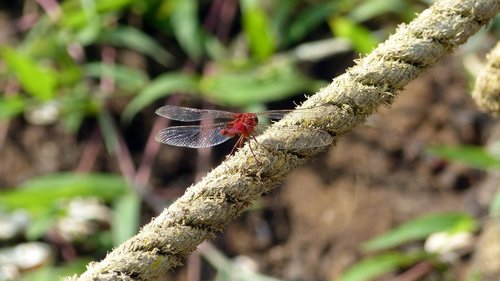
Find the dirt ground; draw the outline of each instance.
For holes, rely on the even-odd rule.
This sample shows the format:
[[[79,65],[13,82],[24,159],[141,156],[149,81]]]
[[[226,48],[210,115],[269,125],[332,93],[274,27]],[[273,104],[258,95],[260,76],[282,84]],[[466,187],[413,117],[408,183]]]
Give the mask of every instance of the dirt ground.
[[[449,58],[406,87],[391,108],[383,108],[363,125],[354,130],[326,153],[292,173],[281,187],[261,199],[260,209],[248,212],[236,221],[232,222],[214,243],[229,256],[245,256],[254,260],[264,274],[287,280],[334,280],[344,269],[362,256],[359,248],[361,243],[407,220],[426,213],[456,210],[465,210],[475,213],[481,212],[475,204],[473,189],[485,174],[458,164],[448,163],[429,155],[425,150],[431,144],[484,144],[489,134],[492,120],[477,110],[469,97],[469,84],[457,59]],[[0,186],[8,187],[39,175],[74,169],[81,156],[83,145],[56,126],[28,126],[19,119],[1,128],[5,136],[0,154]],[[107,156],[100,156],[96,169],[107,171],[117,171],[116,165]],[[171,165],[177,156],[179,163],[186,161],[182,153],[160,156],[156,165]],[[186,268],[180,268],[171,279],[184,280]],[[187,187],[194,176],[176,179],[178,184]],[[194,173],[183,167],[183,173]],[[154,177],[151,182],[160,181]]]

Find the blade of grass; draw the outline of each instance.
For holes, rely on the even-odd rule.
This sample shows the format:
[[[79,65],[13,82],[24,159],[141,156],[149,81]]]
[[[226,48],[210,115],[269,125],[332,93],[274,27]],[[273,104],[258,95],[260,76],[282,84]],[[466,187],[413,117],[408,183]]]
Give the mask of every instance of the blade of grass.
[[[364,243],[362,247],[364,251],[374,251],[386,249],[399,246],[410,241],[418,240],[426,238],[432,233],[441,232],[472,231],[476,229],[476,223],[472,217],[465,213],[446,213],[442,214],[434,214],[421,217],[408,222],[394,229],[383,235]]]
[[[365,259],[355,264],[342,274],[338,281],[365,281],[372,280],[378,276],[398,269],[419,261],[425,257],[425,254],[421,253],[411,254],[412,255],[396,252],[398,253],[389,253],[368,258]]]
[[[229,69],[225,72],[216,73],[215,75],[203,77],[201,84],[201,90],[203,96],[220,104],[231,106],[246,106],[250,104],[261,103],[275,101],[290,97],[303,91],[313,91],[319,89],[324,83],[312,80],[301,73],[299,71],[294,64],[286,62],[269,62],[269,64],[259,67],[240,70]]]
[[[489,215],[492,217],[500,217],[500,190],[498,190],[495,194],[492,201],[491,200],[489,211]]]
[[[240,0],[243,19],[243,27],[251,50],[255,58],[262,60],[267,58],[276,51],[276,43],[270,28],[268,16],[261,7],[261,0]]]
[[[0,49],[0,55],[3,59],[8,67],[18,79],[20,84],[27,93],[40,100],[51,100],[55,95],[57,83],[57,77],[55,71],[49,68],[41,66],[34,60],[25,54],[8,47],[4,47]]]
[[[202,56],[204,51],[203,46],[203,36],[200,23],[198,19],[198,1],[194,0],[173,0],[164,2],[167,7],[161,8],[171,12],[170,17],[172,27],[175,35],[179,43],[183,49],[193,60],[198,61]]]
[[[85,271],[86,265],[94,259],[90,258],[79,258],[79,259],[67,262],[60,266],[47,266],[39,269],[33,272],[26,274],[23,279],[25,281],[37,281],[56,280],[60,280],[61,276],[68,276],[81,273]]]
[[[280,0],[276,5],[273,12],[273,17],[270,17],[270,25],[274,33],[279,36],[283,36],[283,30],[287,30],[287,25],[292,17],[293,10],[295,9],[298,3],[298,0]],[[279,38],[282,40],[285,38]]]
[[[118,165],[122,174],[128,183],[133,183],[133,179],[135,174],[135,168],[129,151],[126,145],[121,136],[118,132],[115,124],[112,118],[108,112],[101,112],[98,116],[98,121],[108,152],[113,155],[116,156]]]
[[[438,156],[447,160],[460,162],[472,167],[480,169],[500,169],[500,160],[495,157],[482,147],[478,146],[460,146],[456,147],[442,146],[433,146],[426,150],[430,153]]]
[[[9,208],[42,209],[55,204],[59,200],[76,197],[86,197],[90,196],[100,198],[106,201],[109,201],[124,193],[127,189],[127,185],[123,178],[115,175],[105,174],[84,174],[60,173],[34,179],[27,182],[15,189],[1,193],[0,199],[0,203]]]
[[[111,76],[114,81],[116,81],[116,84],[122,88],[131,91],[135,91],[141,88],[148,82],[148,78],[144,71],[132,68],[122,65],[114,65],[96,62],[97,63],[90,63],[83,66],[84,71],[88,77],[99,78],[103,76]]]
[[[114,247],[119,245],[137,233],[139,226],[140,215],[141,199],[135,192],[128,192],[114,201],[113,212],[112,232],[112,236]]]
[[[141,110],[158,99],[168,96],[176,92],[193,93],[197,91],[198,87],[198,82],[199,80],[197,76],[180,72],[171,72],[160,76],[155,79],[141,91],[137,95],[127,106],[123,112],[122,119],[124,122],[128,122]]]
[[[306,36],[314,29],[326,22],[326,21],[332,14],[335,10],[335,3],[328,2],[315,5],[302,11],[298,16],[294,17],[286,33],[285,42],[284,41],[285,46],[296,43],[301,40]]]
[[[98,40],[99,42],[111,44],[115,46],[127,48],[142,54],[148,55],[159,63],[165,66],[171,64],[173,60],[173,56],[168,52],[154,39],[140,30],[133,27],[123,26],[119,26],[110,30],[109,29],[103,30]]]
[[[60,22],[62,26],[67,27],[74,29],[79,29],[85,26],[88,22],[88,10],[82,9],[81,1],[64,1],[61,6],[63,12],[62,14],[63,16]],[[97,13],[102,14],[115,11],[118,12],[134,2],[133,0],[100,0],[95,2],[95,9]]]
[[[4,96],[0,97],[0,120],[5,119],[9,119],[18,115],[22,113],[25,109],[28,103],[26,99],[20,96],[15,95],[17,96]]]
[[[396,0],[371,0],[367,1],[364,1],[358,5],[355,6],[349,13],[349,18],[357,22],[363,22],[388,13],[392,12],[399,15],[403,15],[408,22],[411,18],[405,17],[408,15],[412,15],[413,18],[417,11],[414,7],[414,5],[408,5],[408,2],[404,1]]]
[[[329,24],[335,36],[349,40],[356,51],[363,54],[368,53],[378,45],[379,41],[368,29],[357,23],[347,18],[343,17],[334,17],[329,20]]]

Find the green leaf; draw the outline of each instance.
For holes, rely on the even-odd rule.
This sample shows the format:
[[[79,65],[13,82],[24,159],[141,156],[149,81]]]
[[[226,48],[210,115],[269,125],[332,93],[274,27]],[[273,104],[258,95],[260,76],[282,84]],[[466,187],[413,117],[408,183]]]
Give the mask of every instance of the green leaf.
[[[75,33],[75,40],[83,46],[88,46],[96,43],[100,35],[103,31],[105,29],[101,22],[101,21],[98,17],[97,19],[91,20],[83,27],[76,32]]]
[[[122,65],[112,65],[99,62],[94,63],[90,63],[83,66],[85,72],[87,76],[97,78],[106,77],[110,77],[115,80],[117,85],[124,89],[131,91],[135,91],[143,87],[147,83],[148,79],[147,75],[143,71],[132,68]]]
[[[437,232],[473,231],[476,227],[476,223],[470,215],[463,213],[448,213],[444,214],[434,214],[421,217],[408,222],[385,234],[363,244],[363,250],[368,251],[376,251],[399,246],[407,242],[411,241],[424,239],[430,235]]]
[[[214,61],[227,61],[227,58],[230,56],[227,48],[225,47],[223,43],[219,41],[219,39],[213,36],[205,36],[205,44],[206,54],[208,58]]]
[[[135,192],[129,192],[124,195],[120,197],[115,201],[113,209],[113,218],[112,233],[114,246],[118,246],[137,233],[139,226],[140,215],[141,199]]]
[[[299,72],[295,65],[287,63],[281,63],[271,62],[261,67],[236,70],[229,69],[225,72],[216,73],[215,75],[203,77],[201,89],[203,96],[219,104],[230,106],[246,106],[251,104],[268,102],[281,100],[292,96],[307,90],[315,91],[321,86],[317,81],[312,80]]]
[[[262,60],[268,57],[276,51],[276,43],[271,31],[268,18],[264,10],[260,6],[262,2],[259,0],[240,0],[241,6],[244,30],[252,52],[255,57]]]
[[[51,209],[47,209],[37,213],[36,215],[33,215],[33,220],[27,227],[26,232],[26,236],[28,240],[36,240],[42,237],[56,224],[58,218],[59,218],[58,214],[55,210]]]
[[[461,162],[469,166],[474,167],[480,169],[500,169],[500,160],[496,158],[483,148],[479,146],[460,146],[456,147],[442,146],[434,146],[426,150],[430,153],[451,161]]]
[[[116,127],[115,123],[109,112],[103,111],[98,115],[98,119],[99,127],[101,131],[107,151],[112,155],[117,155],[120,153],[119,146],[119,136]]]
[[[349,18],[357,22],[363,22],[371,19],[378,16],[392,12],[399,14],[404,14],[408,13],[408,10],[412,10],[413,14],[417,13],[410,4],[409,6],[406,1],[394,0],[370,0],[368,1],[364,1],[353,7],[353,8],[349,13]]]
[[[159,9],[170,12],[170,18],[174,33],[180,45],[187,54],[195,61],[200,60],[204,52],[203,45],[203,36],[198,17],[198,1],[194,0],[173,0],[169,1],[164,1],[164,6]]]
[[[61,200],[76,197],[97,197],[109,201],[123,194],[127,189],[127,184],[121,177],[107,174],[84,174],[62,173],[60,174],[55,174],[42,177],[29,181],[15,189],[0,193],[0,204],[10,208],[23,208],[35,212],[49,208]]]
[[[278,0],[276,5],[273,9],[273,15],[270,19],[270,25],[274,33],[278,36],[282,36],[283,30],[287,30],[287,24],[289,24],[290,19],[293,19],[293,12],[297,5],[299,0]]]
[[[492,217],[500,217],[500,190],[498,190],[495,194],[492,201],[491,200],[489,211],[489,215]]]
[[[72,87],[70,91],[59,99],[61,103],[61,120],[64,124],[66,129],[70,132],[76,133],[82,123],[85,116],[94,115],[102,110],[104,100],[100,98],[95,98],[89,91],[88,85],[85,81]]]
[[[86,1],[64,1],[62,5],[62,18],[60,22],[63,26],[75,29],[78,29],[86,26],[88,22],[97,16],[92,12],[90,8],[86,7],[82,7],[81,3],[91,3],[95,5],[95,7],[93,7],[98,14],[103,14],[109,12],[115,11],[119,11],[123,9],[134,2],[133,0],[101,0],[92,2]]]
[[[314,29],[326,22],[327,18],[333,14],[335,8],[335,4],[330,2],[325,2],[306,9],[300,13],[297,17],[293,17],[293,21],[290,25],[286,33],[285,45],[293,44],[299,41],[309,34]]]
[[[367,258],[350,267],[347,271],[342,274],[338,281],[365,281],[372,280],[380,275],[394,271],[402,267],[408,266],[420,260],[424,257],[424,254],[414,254],[410,255],[402,253],[389,253],[368,258]]]
[[[83,72],[80,64],[73,60],[73,59],[67,52],[67,50],[63,50],[63,48],[59,48],[53,52],[56,52],[55,56],[58,64],[58,82],[62,89],[63,86],[74,87],[78,83],[82,81]]]
[[[128,104],[123,113],[122,118],[125,122],[129,121],[141,110],[158,99],[165,97],[176,92],[186,92],[193,93],[197,91],[199,78],[195,75],[178,72],[171,72],[160,76],[154,80],[145,88]]]
[[[49,266],[43,267],[38,270],[28,273],[24,276],[23,281],[36,281],[59,280],[63,276],[70,276],[75,274],[79,274],[83,273],[86,269],[87,264],[93,260],[90,258],[79,258],[81,259],[74,260],[66,263],[61,266],[55,267]]]
[[[11,118],[16,116],[24,111],[27,105],[27,100],[24,98],[20,96],[16,95],[17,96],[0,96],[0,120],[7,119]]]
[[[4,60],[10,70],[14,73],[22,87],[30,94],[36,98],[42,100],[48,100],[54,97],[57,84],[57,77],[55,71],[49,68],[43,67],[31,58],[28,56],[9,47],[0,48],[0,55]]]
[[[350,41],[356,51],[363,54],[372,51],[377,45],[379,41],[368,29],[346,18],[342,17],[336,17],[329,20],[329,25],[333,32],[336,37],[344,38]]]
[[[99,37],[98,41],[130,49],[149,56],[156,60],[159,63],[163,65],[167,65],[171,63],[174,57],[168,52],[154,39],[145,33],[138,29],[131,27],[120,26],[110,30],[103,30]]]

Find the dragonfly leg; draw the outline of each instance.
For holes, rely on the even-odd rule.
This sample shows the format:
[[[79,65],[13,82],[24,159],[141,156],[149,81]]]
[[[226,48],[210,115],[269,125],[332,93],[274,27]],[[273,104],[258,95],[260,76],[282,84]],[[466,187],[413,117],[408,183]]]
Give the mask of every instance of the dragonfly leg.
[[[244,139],[243,135],[240,135],[237,141],[233,147],[229,155],[232,155],[234,151],[235,151],[237,147],[241,147],[244,140]]]
[[[258,141],[257,140],[255,136],[251,135],[251,137],[256,143],[264,148],[269,149],[267,150],[271,150],[273,149],[263,144]]]
[[[251,142],[249,140],[248,145],[250,150],[255,159],[258,164],[262,165],[262,164],[257,158],[255,155],[251,146]],[[257,143],[260,145],[261,144],[257,142],[256,138],[252,135],[251,136],[256,142]]]

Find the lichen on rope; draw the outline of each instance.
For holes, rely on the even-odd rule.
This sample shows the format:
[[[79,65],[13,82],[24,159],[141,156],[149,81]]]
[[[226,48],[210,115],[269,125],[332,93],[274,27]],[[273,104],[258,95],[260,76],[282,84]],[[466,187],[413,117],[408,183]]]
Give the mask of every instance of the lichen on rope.
[[[465,41],[487,23],[500,9],[500,0],[443,0],[437,2],[408,24],[400,26],[396,33],[355,65],[307,100],[299,108],[318,108],[318,115],[305,115],[295,114],[271,126],[258,140],[264,143],[286,142],[292,147],[300,147],[300,142],[307,143],[314,141],[314,130],[304,130],[310,133],[281,130],[281,126],[294,126],[298,128],[314,128],[328,132],[336,139],[361,123],[381,105],[390,105],[399,90],[425,70]],[[211,238],[230,221],[238,216],[263,194],[277,186],[290,171],[324,150],[324,146],[309,146],[305,149],[274,150],[261,146],[253,146],[253,155],[246,145],[203,178],[200,182],[187,189],[186,193],[155,219],[141,229],[139,233],[109,253],[104,260],[89,265],[86,272],[80,276],[71,277],[66,280],[152,280],[176,266],[204,240]]]

